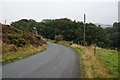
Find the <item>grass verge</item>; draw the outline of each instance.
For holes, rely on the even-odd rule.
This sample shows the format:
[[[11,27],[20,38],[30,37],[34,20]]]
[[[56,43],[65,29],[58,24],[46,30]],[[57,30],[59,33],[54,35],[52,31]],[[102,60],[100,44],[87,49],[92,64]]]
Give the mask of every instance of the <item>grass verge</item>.
[[[93,53],[94,49],[93,46],[89,46],[85,47],[81,46],[82,45],[74,44],[70,45],[69,42],[64,41],[60,41],[60,42],[57,43],[63,45],[64,45],[64,46],[72,48],[77,53],[80,55],[80,74],[81,72],[80,77],[83,78],[118,78],[118,52],[113,50],[106,49],[100,48],[97,47],[97,53],[95,57],[94,55],[94,51]]]
[[[42,46],[39,46],[27,45],[23,47],[17,47],[17,48],[13,46],[15,45],[9,45],[4,43],[2,46],[2,51],[3,51],[2,55],[2,59],[0,59],[1,61],[0,62],[2,62],[4,64],[18,60],[22,59],[28,56],[30,56],[34,54],[38,53],[46,49],[48,46],[47,44],[43,44]]]

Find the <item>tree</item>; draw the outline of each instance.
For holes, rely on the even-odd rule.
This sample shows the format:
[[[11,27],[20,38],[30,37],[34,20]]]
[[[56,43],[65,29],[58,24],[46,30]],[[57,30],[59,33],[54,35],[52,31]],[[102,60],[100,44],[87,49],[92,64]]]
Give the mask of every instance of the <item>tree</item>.
[[[56,38],[56,42],[61,41],[63,40],[63,36],[61,35],[56,35],[55,38]]]
[[[58,19],[45,19],[40,22],[36,22],[36,21],[32,19],[26,20],[28,19],[22,19],[18,21],[14,22],[11,23],[11,25],[17,28],[33,34],[34,34],[33,26],[34,28],[35,26],[38,32],[38,34],[39,34],[46,38],[54,40],[55,39],[55,35],[57,35],[56,38],[59,42],[60,40],[73,41],[75,43],[83,43],[83,36],[84,26],[83,22],[75,21],[73,21],[67,18],[62,18]],[[86,23],[86,39],[87,45],[95,44],[100,47],[107,48],[111,48],[111,47],[115,48],[120,46],[119,39],[118,37],[120,37],[120,26],[119,28],[120,24],[120,23],[115,22],[113,25],[113,27],[105,28],[105,29],[100,26],[100,25],[98,26],[92,23]]]

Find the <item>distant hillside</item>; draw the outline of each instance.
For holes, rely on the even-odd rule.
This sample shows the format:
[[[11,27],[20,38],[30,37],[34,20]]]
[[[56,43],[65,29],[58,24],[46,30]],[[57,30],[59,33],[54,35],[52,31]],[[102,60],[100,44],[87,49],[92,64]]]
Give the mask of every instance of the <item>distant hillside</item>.
[[[114,25],[107,24],[95,23],[97,26],[100,25],[101,25],[102,28],[112,27]]]

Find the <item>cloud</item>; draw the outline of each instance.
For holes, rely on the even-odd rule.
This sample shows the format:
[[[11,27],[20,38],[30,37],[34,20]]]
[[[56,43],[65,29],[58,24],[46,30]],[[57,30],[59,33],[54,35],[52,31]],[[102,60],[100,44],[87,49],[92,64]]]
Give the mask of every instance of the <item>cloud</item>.
[[[66,17],[72,19],[72,20],[83,21],[83,14],[85,13],[87,16],[87,22],[102,23],[107,24],[111,24],[116,21],[118,20],[118,11],[117,2],[76,2],[76,0],[72,2],[71,1],[65,2],[64,1],[58,2],[54,1],[50,2],[46,0],[42,2],[3,2],[2,5],[2,21],[0,22],[4,22],[5,18],[9,24],[10,23],[13,21],[15,21],[23,18],[30,19],[30,18],[34,19],[38,21],[41,21],[43,19],[49,19],[61,18]]]

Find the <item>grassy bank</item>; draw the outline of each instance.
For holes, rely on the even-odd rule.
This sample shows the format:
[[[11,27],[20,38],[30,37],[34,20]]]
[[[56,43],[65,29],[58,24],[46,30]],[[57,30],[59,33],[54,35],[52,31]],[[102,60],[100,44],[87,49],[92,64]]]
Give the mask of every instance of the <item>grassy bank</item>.
[[[23,30],[18,29],[9,25],[0,25],[0,27],[2,30],[2,39],[0,43],[0,44],[2,47],[2,53],[0,61],[1,62],[4,64],[9,62],[21,59],[26,57],[40,52],[46,49],[47,48],[47,44],[43,37],[41,35],[35,34],[34,33],[34,32],[29,31],[27,32]]]
[[[25,58],[26,57],[40,52],[46,49],[48,45],[46,44],[41,45],[43,46],[39,46],[27,45],[23,47],[17,47],[14,45],[13,44],[9,45],[4,43],[2,46],[2,52],[3,50],[2,57],[2,58],[0,62],[4,63],[3,64],[15,61],[21,59]]]
[[[74,44],[70,45],[69,42],[63,41],[65,42],[61,41],[63,42],[58,42],[58,44],[61,44],[65,46],[73,48],[80,56],[80,73],[81,73],[80,77],[83,78],[118,78],[118,52],[113,50],[105,49],[97,47],[97,53],[95,57],[94,54],[94,50],[93,46],[89,46],[85,47],[81,46],[82,45]]]
[[[70,42],[64,41],[60,41],[56,43],[59,44],[63,45],[67,47],[71,47]]]

